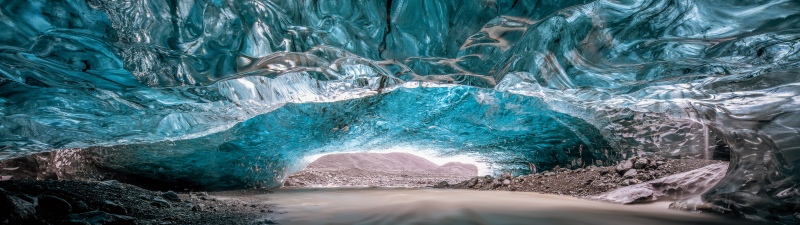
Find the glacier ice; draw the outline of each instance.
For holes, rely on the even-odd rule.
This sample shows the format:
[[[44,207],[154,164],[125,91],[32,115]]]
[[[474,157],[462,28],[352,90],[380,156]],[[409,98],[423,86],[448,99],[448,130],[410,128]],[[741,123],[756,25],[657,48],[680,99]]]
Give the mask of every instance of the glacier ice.
[[[419,0],[248,0],[132,0],[70,0],[38,1],[4,0],[0,12],[0,158],[64,148],[90,148],[111,168],[215,188],[274,184],[303,156],[325,152],[354,151],[403,145],[436,148],[441,155],[474,154],[497,168],[525,172],[530,161],[544,168],[609,163],[629,155],[655,153],[678,157],[729,157],[732,165],[723,181],[705,194],[702,199],[744,217],[793,223],[800,220],[800,170],[800,2],[789,0],[597,0],[530,1],[506,0],[423,1]]]

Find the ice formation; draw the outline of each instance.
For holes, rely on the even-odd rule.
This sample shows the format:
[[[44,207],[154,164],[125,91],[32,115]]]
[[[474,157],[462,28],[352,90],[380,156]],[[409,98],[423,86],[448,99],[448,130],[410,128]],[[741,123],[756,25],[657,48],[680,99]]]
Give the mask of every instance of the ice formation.
[[[795,222],[800,220],[800,90],[800,2],[789,0],[623,0],[573,1],[468,0],[438,1],[408,0],[170,0],[66,0],[42,1],[5,0],[0,8],[0,158],[56,149],[91,147],[108,166],[131,172],[222,188],[276,184],[292,165],[307,155],[329,152],[410,146],[438,149],[440,155],[472,154],[497,168],[526,172],[530,162],[541,169],[611,163],[627,155],[655,153],[675,156],[730,157],[731,167],[723,181],[703,196],[703,200],[750,218]]]

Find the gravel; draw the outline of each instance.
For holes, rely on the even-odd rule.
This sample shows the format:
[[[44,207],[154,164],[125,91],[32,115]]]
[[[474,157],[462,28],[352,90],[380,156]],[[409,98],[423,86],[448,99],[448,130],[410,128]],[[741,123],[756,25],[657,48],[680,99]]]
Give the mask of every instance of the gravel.
[[[718,160],[686,159],[671,159],[655,158],[639,160],[643,158],[636,157],[623,161],[614,166],[602,167],[591,166],[574,170],[566,169],[557,169],[540,173],[513,177],[509,174],[495,178],[490,176],[480,177],[474,177],[468,180],[446,185],[439,184],[437,187],[445,188],[487,190],[500,190],[534,192],[549,194],[565,195],[579,197],[586,197],[610,191],[625,186],[637,184],[655,179],[693,170],[722,162]]]

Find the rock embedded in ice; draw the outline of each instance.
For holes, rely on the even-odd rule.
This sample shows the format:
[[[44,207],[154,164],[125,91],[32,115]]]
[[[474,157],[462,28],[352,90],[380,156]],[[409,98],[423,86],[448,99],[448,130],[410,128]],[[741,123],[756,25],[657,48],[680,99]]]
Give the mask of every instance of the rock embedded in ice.
[[[602,194],[589,197],[591,199],[624,204],[648,202],[660,200],[675,200],[685,198],[694,195],[698,195],[712,187],[724,177],[729,163],[719,163],[694,170],[657,179],[642,183],[616,189]]]

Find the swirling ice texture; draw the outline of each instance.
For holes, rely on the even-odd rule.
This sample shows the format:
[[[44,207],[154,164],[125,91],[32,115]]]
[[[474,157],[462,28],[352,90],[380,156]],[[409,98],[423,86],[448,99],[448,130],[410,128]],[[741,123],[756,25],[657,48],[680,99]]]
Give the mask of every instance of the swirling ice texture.
[[[616,1],[524,1],[502,0],[437,1],[405,0],[323,1],[262,0],[258,1],[16,1],[2,1],[0,32],[0,129],[3,157],[56,148],[99,146],[101,153],[118,167],[161,176],[182,176],[184,181],[207,185],[215,184],[203,177],[238,177],[226,187],[279,180],[283,170],[305,155],[345,148],[362,149],[395,145],[435,146],[443,154],[474,153],[500,168],[518,168],[532,161],[545,168],[556,165],[577,167],[591,161],[602,164],[626,156],[648,152],[678,156],[706,157],[729,152],[732,162],[728,177],[703,198],[741,216],[792,223],[798,220],[800,141],[798,118],[798,62],[800,58],[800,2],[787,0],[753,1],[636,0]],[[443,89],[484,100],[438,102]],[[465,117],[443,116],[418,122],[411,109],[437,115],[459,112]],[[418,90],[417,84],[448,84],[432,92]],[[461,105],[482,109],[477,105],[496,105],[479,116]],[[334,110],[337,117],[326,117],[328,103],[346,105]],[[479,131],[486,136],[473,136],[474,132],[436,132],[446,124],[449,130]],[[416,133],[400,132],[391,125],[415,127]],[[418,101],[407,102],[401,93],[418,93]],[[378,108],[360,103],[382,99]],[[555,129],[553,136],[537,133],[539,129]],[[591,157],[573,154],[585,149]],[[393,118],[392,123],[374,118]],[[203,161],[214,155],[217,162]],[[508,141],[485,141],[482,137]]]

